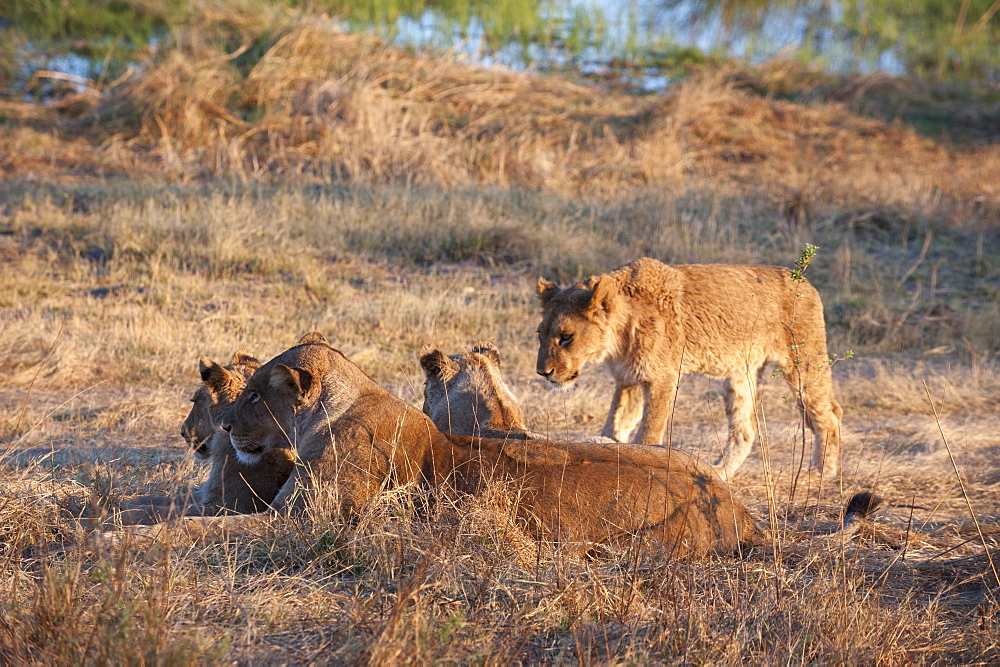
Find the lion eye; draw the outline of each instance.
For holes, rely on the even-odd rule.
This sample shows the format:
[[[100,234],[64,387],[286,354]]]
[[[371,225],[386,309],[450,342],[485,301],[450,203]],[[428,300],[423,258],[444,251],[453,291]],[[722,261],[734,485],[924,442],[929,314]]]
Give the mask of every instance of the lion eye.
[[[573,338],[573,334],[564,333],[559,336],[559,344],[564,347],[568,347],[571,342],[572,342]]]

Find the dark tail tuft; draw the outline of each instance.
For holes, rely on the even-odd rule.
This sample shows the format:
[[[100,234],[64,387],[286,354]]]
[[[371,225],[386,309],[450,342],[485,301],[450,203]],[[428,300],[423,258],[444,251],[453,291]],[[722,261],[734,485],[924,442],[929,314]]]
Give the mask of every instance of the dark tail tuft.
[[[854,494],[849,501],[844,512],[843,521],[843,527],[846,528],[853,523],[857,521],[862,521],[869,516],[883,504],[883,499],[870,492],[865,491]]]

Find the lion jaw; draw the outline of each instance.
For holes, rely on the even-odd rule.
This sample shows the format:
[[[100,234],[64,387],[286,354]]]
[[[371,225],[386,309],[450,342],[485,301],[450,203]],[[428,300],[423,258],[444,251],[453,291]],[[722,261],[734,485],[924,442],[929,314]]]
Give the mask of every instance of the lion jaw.
[[[247,465],[254,465],[260,462],[265,449],[263,445],[248,438],[242,438],[231,433],[230,440],[238,460]]]

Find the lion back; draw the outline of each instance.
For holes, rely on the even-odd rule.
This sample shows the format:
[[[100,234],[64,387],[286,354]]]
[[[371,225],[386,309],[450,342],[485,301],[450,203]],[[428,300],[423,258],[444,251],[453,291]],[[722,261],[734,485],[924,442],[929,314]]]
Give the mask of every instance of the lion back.
[[[620,544],[651,538],[678,556],[696,556],[712,551],[731,554],[744,545],[760,543],[763,536],[758,524],[721,478],[709,467],[687,453],[671,448],[637,445],[568,443],[555,441],[533,442],[480,440],[478,445],[498,464],[492,470],[502,471],[507,480],[517,480],[517,495],[531,505],[523,512],[535,530],[550,539],[561,536],[577,541]]]

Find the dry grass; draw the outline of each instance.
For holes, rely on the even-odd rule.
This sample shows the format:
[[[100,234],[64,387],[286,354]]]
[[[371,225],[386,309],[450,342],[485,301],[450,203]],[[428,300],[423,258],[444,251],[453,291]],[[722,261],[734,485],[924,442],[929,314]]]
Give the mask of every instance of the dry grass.
[[[992,337],[944,354],[923,355],[939,334],[921,330],[903,352],[879,353],[885,341],[863,343],[856,358],[834,366],[846,415],[844,493],[870,487],[895,503],[860,540],[840,553],[817,548],[808,531],[833,519],[843,497],[837,484],[816,504],[815,480],[801,479],[791,494],[801,450],[801,425],[780,380],[766,382],[761,400],[778,504],[780,557],[765,553],[693,564],[623,553],[584,563],[573,553],[517,541],[501,493],[474,500],[439,498],[427,509],[426,490],[406,489],[379,498],[355,524],[346,523],[319,500],[309,518],[264,524],[252,539],[193,546],[178,535],[153,549],[139,543],[88,552],[84,525],[101,520],[125,495],[181,491],[202,479],[176,433],[197,379],[194,364],[201,353],[222,359],[244,345],[266,359],[311,329],[322,330],[367,371],[413,404],[421,399],[416,350],[427,340],[457,350],[483,338],[496,339],[533,429],[581,437],[596,435],[607,406],[609,379],[593,370],[570,395],[548,391],[532,378],[536,310],[531,279],[540,271],[570,275],[599,268],[603,255],[625,260],[633,242],[676,243],[680,257],[780,262],[771,249],[714,222],[649,238],[651,226],[606,231],[605,221],[634,216],[619,203],[569,202],[555,196],[394,188],[255,192],[217,188],[93,187],[67,190],[65,196],[23,183],[10,185],[3,294],[4,436],[11,445],[0,468],[3,588],[12,602],[0,606],[0,654],[6,662],[164,661],[485,662],[811,661],[828,662],[995,661],[1000,655],[996,588],[922,389],[928,383],[990,545],[996,547],[996,443],[992,420],[1000,383]],[[683,383],[672,433],[674,443],[714,459],[726,436],[719,383],[692,377]],[[743,498],[764,518],[769,491],[756,453],[735,482]],[[916,260],[872,242],[864,265],[889,256],[877,274],[888,284]],[[962,299],[991,280],[957,274],[953,288]],[[889,299],[855,283],[851,292],[862,304],[891,306]],[[832,310],[831,329],[841,342],[857,333]],[[579,236],[566,240],[533,222],[542,218]],[[816,276],[836,275],[820,254]],[[491,237],[497,219],[512,231]],[[468,237],[492,239],[462,250]]]
[[[999,591],[983,547],[997,548],[999,333],[1000,156],[985,113],[969,141],[951,142],[925,135],[871,107],[873,99],[922,99],[918,84],[870,79],[818,83],[786,68],[708,70],[659,96],[632,97],[556,79],[469,67],[453,60],[412,55],[327,29],[315,18],[206,4],[202,16],[127,79],[46,105],[0,100],[0,368],[0,591],[0,663],[191,662],[651,662],[994,663],[1000,660]],[[422,399],[416,352],[428,341],[454,351],[486,338],[497,342],[532,429],[573,437],[596,436],[607,408],[610,380],[594,369],[571,394],[549,392],[534,377],[537,275],[568,281],[648,255],[670,262],[792,262],[807,241],[822,247],[808,275],[824,297],[832,352],[856,354],[832,369],[845,411],[844,478],[817,494],[816,480],[799,474],[803,428],[778,379],[764,384],[761,411],[774,488],[768,489],[758,452],[733,483],[759,517],[773,494],[780,551],[690,564],[623,552],[584,562],[571,550],[526,542],[511,526],[503,489],[473,500],[410,487],[384,495],[353,524],[335,515],[320,494],[310,517],[261,522],[252,538],[192,546],[176,534],[165,544],[86,547],[88,530],[113,526],[113,509],[123,496],[189,489],[206,473],[187,459],[178,433],[202,353],[221,360],[242,346],[268,359],[311,330],[322,331],[366,372],[412,404]],[[676,444],[714,459],[726,436],[719,383],[690,377],[682,384],[671,436]],[[831,524],[844,497],[864,487],[890,499],[873,528],[842,550],[821,548],[811,531]],[[945,440],[967,488],[962,492]]]
[[[192,546],[176,534],[152,548],[139,543],[86,549],[69,516],[68,479],[45,486],[15,483],[21,471],[4,478],[3,523],[18,529],[4,540],[4,588],[12,593],[0,610],[0,652],[10,662],[163,661],[197,662],[222,660],[357,662],[590,662],[651,661],[770,662],[776,660],[901,663],[916,661],[993,662],[1000,652],[1000,633],[988,570],[958,513],[933,526],[910,523],[913,514],[926,518],[927,510],[892,509],[856,542],[833,550],[809,539],[814,525],[826,530],[837,513],[834,505],[781,504],[780,559],[766,552],[685,564],[658,556],[613,552],[596,561],[581,561],[572,548],[542,547],[513,537],[500,488],[494,495],[456,500],[413,487],[383,494],[352,524],[330,511],[321,491],[308,518],[265,522],[243,540]],[[749,473],[743,495],[759,505],[756,473]],[[55,476],[71,475],[72,467],[60,467]]]

